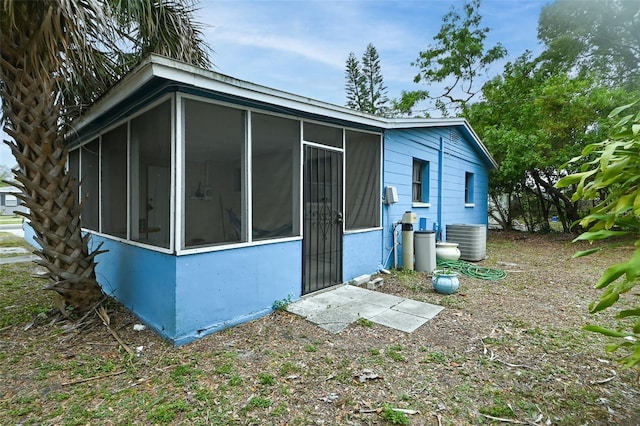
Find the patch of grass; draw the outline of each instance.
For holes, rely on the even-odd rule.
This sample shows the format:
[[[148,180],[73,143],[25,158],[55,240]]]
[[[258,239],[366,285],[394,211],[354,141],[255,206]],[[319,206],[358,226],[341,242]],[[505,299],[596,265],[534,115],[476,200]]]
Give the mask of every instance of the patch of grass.
[[[406,361],[406,358],[400,353],[402,350],[402,346],[400,345],[393,345],[389,347],[385,350],[385,352],[386,356],[394,361],[398,362],[402,362]]]
[[[19,247],[27,249],[32,251],[32,247],[28,244],[26,242],[23,238],[15,236],[15,235],[7,233],[0,233],[0,247],[6,248],[11,247]]]
[[[392,424],[397,425],[409,425],[410,423],[408,416],[404,413],[394,410],[390,405],[385,405],[383,409],[380,414],[380,417],[385,421]]]
[[[363,317],[360,317],[357,321],[358,324],[364,327],[366,327],[370,328],[374,326],[374,322],[370,320]]]
[[[249,410],[260,408],[264,409],[269,408],[272,404],[272,400],[268,398],[264,397],[254,397],[250,399],[248,403],[243,409],[244,412],[251,411]]]
[[[489,415],[494,417],[505,418],[516,418],[515,414],[511,407],[500,398],[495,398],[492,405],[479,408],[479,412],[483,414]]]
[[[393,271],[399,281],[404,283],[413,282],[417,280],[419,276],[420,273],[413,270],[401,269],[397,269]]]
[[[258,382],[260,385],[267,386],[271,386],[275,384],[276,383],[276,379],[273,375],[266,373],[259,373],[258,376]]]
[[[183,386],[193,375],[193,377],[197,376],[201,373],[200,370],[196,369],[193,364],[189,363],[190,364],[183,364],[179,365],[170,373],[170,377],[173,381],[176,386]]]
[[[233,365],[229,363],[225,363],[225,364],[220,365],[215,368],[215,373],[221,375],[227,375],[231,374],[234,370]]]
[[[427,354],[423,362],[427,363],[431,363],[444,364],[448,362],[448,357],[446,354],[442,352],[432,351]]]
[[[307,352],[317,352],[317,346],[313,344],[307,344],[306,346],[305,344],[304,350]]]
[[[51,293],[41,290],[42,282],[32,277],[35,267],[30,261],[24,263],[8,264],[0,266],[0,328],[21,324],[25,324],[34,320],[39,323],[44,322],[54,309],[51,300]]]
[[[161,404],[156,406],[151,410],[147,416],[147,418],[150,422],[155,423],[168,424],[173,422],[179,412],[183,412],[188,410],[189,406],[183,401],[176,402],[165,404]]]
[[[274,417],[278,417],[283,416],[288,413],[288,409],[286,404],[282,403],[281,403],[271,411],[270,415]]]
[[[291,362],[287,361],[280,368],[279,374],[283,377],[288,375],[299,371],[299,368],[295,366],[296,365]]]
[[[463,302],[463,298],[460,297],[454,294],[455,295],[447,295],[441,298],[439,302],[440,305],[447,308],[458,309],[462,308],[464,304]]]
[[[231,386],[240,386],[243,382],[243,380],[241,376],[237,375],[234,375],[229,378],[228,383]]]

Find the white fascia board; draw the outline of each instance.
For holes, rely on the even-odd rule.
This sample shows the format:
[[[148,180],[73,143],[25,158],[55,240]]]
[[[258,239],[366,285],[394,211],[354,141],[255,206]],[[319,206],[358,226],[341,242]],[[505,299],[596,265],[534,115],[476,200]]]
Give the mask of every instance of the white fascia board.
[[[431,127],[462,127],[469,135],[485,155],[494,168],[498,169],[498,164],[493,158],[484,144],[465,118],[438,118],[434,119],[426,118],[401,118],[397,119],[392,119],[388,120],[388,129],[426,128]]]
[[[142,62],[96,100],[90,107],[87,113],[82,115],[72,126],[74,131],[78,131],[87,124],[91,122],[102,113],[117,105],[130,95],[132,90],[140,87],[154,77],[152,68],[149,65],[151,61],[151,57],[146,57]]]
[[[348,121],[385,129],[389,121],[384,118],[355,111],[351,109],[274,89],[241,80],[159,56],[151,56],[154,76],[191,85],[198,88],[235,96],[299,111],[306,113],[319,115],[344,121]]]
[[[94,103],[83,117],[74,124],[74,130],[79,130],[94,119],[101,113],[115,106],[126,98],[130,93],[155,77],[167,79],[199,88],[278,106],[302,112],[383,129],[423,128],[453,126],[462,126],[474,140],[495,168],[499,167],[475,132],[465,118],[386,118],[360,112],[347,108],[248,82],[161,56],[149,55],[136,67]]]

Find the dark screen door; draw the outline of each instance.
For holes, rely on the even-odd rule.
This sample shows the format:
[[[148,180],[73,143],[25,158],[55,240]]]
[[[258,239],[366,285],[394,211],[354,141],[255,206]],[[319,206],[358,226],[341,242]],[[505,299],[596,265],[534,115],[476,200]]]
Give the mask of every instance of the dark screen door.
[[[303,187],[304,207],[303,236],[303,294],[310,293],[342,282],[342,213],[342,153],[306,145],[305,150]]]

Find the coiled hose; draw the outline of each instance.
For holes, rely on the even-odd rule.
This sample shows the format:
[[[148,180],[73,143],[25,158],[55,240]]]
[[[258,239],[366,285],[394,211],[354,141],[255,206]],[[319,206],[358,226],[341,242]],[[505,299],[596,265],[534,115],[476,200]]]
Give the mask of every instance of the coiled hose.
[[[478,279],[496,281],[506,278],[507,274],[506,271],[479,266],[460,260],[453,261],[447,260],[437,259],[437,268],[446,268],[467,276]]]

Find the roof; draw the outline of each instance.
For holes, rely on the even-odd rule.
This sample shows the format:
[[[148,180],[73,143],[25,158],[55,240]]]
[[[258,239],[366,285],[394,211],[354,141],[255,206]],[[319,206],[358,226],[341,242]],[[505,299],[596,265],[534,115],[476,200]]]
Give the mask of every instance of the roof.
[[[206,94],[210,97],[234,102],[247,106],[259,106],[270,110],[359,128],[383,131],[389,129],[442,127],[457,127],[470,139],[493,167],[498,168],[497,164],[465,118],[387,118],[364,113],[340,106],[256,84],[157,55],[148,55],[130,72],[95,102],[80,119],[75,122],[73,134],[69,135],[72,140],[91,134],[111,122],[119,120],[129,112],[152,98],[156,98],[159,93],[176,91]],[[107,112],[117,110],[118,112],[107,117]]]

